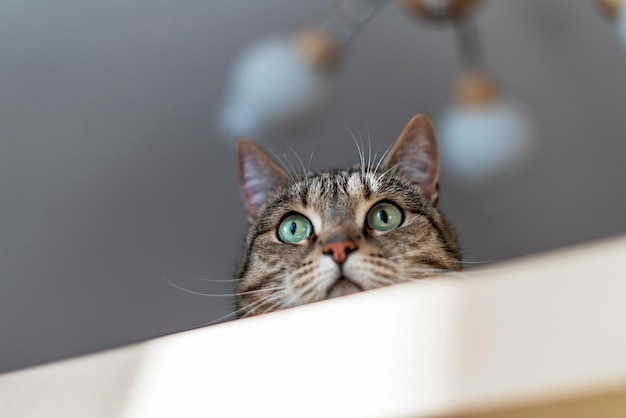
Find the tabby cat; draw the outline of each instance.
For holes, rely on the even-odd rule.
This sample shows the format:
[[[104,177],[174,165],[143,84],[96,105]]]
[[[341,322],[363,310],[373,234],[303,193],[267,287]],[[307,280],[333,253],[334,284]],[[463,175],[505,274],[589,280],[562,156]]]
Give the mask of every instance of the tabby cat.
[[[362,163],[351,168],[292,176],[278,166],[262,149],[249,139],[241,138],[237,144],[240,180],[250,225],[244,250],[240,258],[238,270],[237,302],[239,316],[250,316],[393,284],[416,280],[460,268],[460,255],[455,232],[437,209],[438,195],[438,154],[434,130],[428,117],[418,114],[407,125],[382,162],[367,165],[362,157]]]

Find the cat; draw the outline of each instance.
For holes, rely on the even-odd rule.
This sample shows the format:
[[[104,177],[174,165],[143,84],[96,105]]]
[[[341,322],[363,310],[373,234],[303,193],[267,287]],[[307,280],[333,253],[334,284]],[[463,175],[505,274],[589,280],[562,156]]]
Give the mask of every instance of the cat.
[[[450,224],[437,209],[439,164],[435,133],[429,118],[423,114],[411,119],[391,149],[378,165],[362,163],[351,168],[294,176],[282,169],[254,142],[246,138],[239,139],[237,143],[240,182],[250,224],[245,247],[239,259],[237,293],[237,313],[241,318],[398,283],[406,282],[460,269],[461,257],[456,234]]]

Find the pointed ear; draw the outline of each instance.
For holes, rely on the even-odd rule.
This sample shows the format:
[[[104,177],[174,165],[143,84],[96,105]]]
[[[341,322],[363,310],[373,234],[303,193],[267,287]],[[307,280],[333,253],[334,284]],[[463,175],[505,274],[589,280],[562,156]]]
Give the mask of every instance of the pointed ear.
[[[420,187],[424,196],[436,205],[438,201],[438,179],[439,173],[438,152],[435,134],[431,121],[427,116],[419,114],[413,117],[406,126],[385,159],[383,166],[387,169],[395,168],[401,173],[406,176]]]
[[[261,210],[268,198],[278,185],[284,182],[288,179],[287,173],[278,166],[258,145],[248,138],[240,138],[236,144],[238,159],[239,179],[243,194],[244,202],[249,213],[249,219],[251,222],[257,220],[261,214]]]

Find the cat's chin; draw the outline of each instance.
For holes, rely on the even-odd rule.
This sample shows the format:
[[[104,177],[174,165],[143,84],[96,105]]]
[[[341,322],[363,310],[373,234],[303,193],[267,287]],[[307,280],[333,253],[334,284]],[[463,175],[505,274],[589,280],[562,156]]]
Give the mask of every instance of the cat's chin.
[[[329,289],[327,293],[327,297],[328,299],[351,294],[359,292],[363,290],[363,288],[354,282],[344,277],[340,277]]]

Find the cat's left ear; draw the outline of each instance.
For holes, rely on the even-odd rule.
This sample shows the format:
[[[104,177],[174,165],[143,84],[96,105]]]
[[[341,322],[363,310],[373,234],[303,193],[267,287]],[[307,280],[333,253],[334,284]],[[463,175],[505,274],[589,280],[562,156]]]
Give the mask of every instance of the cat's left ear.
[[[438,151],[435,133],[430,119],[425,115],[420,114],[413,117],[406,126],[385,159],[383,166],[387,169],[395,168],[420,187],[425,198],[429,200],[436,206],[438,199],[438,186],[439,170]]]
[[[249,220],[252,222],[258,219],[267,200],[279,185],[287,181],[289,177],[287,173],[278,166],[258,145],[248,138],[240,138],[237,142],[237,148],[240,184],[243,192],[244,202],[249,213]]]

